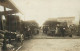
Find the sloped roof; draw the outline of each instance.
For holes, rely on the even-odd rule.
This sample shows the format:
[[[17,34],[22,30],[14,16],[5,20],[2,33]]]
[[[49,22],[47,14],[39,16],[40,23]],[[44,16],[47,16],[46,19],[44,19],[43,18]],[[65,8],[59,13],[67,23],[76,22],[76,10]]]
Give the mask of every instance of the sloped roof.
[[[4,0],[6,1],[1,2],[3,1],[0,1],[0,5],[10,9],[12,9],[12,10],[4,12],[5,11],[1,12],[0,13],[1,14],[12,14],[20,12],[20,11],[13,2],[10,1],[12,0]]]

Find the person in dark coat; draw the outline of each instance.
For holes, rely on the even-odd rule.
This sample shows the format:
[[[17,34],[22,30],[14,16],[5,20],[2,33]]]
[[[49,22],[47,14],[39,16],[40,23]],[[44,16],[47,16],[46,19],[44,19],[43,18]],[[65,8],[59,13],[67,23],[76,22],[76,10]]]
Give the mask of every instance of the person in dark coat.
[[[60,29],[61,33],[61,37],[62,35],[64,38],[65,34],[65,28],[61,26]]]
[[[48,31],[48,27],[45,28],[45,32],[47,35]]]
[[[26,30],[26,32],[28,39],[30,38],[30,34],[31,34],[29,25]]]

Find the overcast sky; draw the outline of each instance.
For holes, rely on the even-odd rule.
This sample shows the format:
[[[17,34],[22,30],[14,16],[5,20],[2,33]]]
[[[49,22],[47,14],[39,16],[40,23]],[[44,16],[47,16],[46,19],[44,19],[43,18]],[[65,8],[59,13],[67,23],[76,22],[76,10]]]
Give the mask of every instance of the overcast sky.
[[[80,0],[13,0],[14,2],[22,11],[27,17],[55,17],[68,16],[74,16],[80,12]]]

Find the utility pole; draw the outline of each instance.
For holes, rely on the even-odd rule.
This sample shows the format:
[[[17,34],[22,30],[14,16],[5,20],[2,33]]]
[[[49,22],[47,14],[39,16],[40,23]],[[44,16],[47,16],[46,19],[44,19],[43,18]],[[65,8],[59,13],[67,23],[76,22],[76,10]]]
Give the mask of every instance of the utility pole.
[[[3,29],[4,31],[4,25],[5,27],[3,17],[2,18],[2,23]],[[6,16],[6,7],[4,5],[4,16]]]
[[[0,15],[0,27],[1,25],[0,29],[3,30],[3,26],[2,19],[2,15]]]

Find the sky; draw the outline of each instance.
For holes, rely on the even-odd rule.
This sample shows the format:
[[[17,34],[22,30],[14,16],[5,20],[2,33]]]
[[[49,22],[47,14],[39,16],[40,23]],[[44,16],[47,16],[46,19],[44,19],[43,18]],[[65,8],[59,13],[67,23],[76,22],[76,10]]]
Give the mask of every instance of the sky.
[[[14,3],[17,8],[19,8],[19,9],[23,14],[24,15],[22,19],[24,19],[25,16],[25,20],[36,20],[40,25],[44,22],[45,22],[46,19],[51,18],[64,17],[73,17],[71,16],[79,17],[80,15],[80,0],[9,0]],[[78,19],[77,17],[76,21]]]

